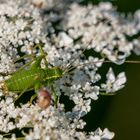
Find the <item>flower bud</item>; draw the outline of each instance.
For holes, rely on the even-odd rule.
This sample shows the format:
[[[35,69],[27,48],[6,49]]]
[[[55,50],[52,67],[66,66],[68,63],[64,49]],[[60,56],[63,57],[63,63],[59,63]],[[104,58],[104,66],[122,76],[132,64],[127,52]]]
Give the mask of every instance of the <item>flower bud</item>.
[[[51,103],[51,98],[50,94],[47,89],[42,89],[38,92],[38,96],[37,103],[40,108],[45,109],[49,107]]]

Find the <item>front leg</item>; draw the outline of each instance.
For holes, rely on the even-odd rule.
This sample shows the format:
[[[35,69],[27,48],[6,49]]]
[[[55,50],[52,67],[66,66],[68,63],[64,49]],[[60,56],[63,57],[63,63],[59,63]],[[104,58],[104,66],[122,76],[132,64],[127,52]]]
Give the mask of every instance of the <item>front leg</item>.
[[[38,47],[40,51],[41,56],[43,56],[43,59],[46,67],[48,67],[48,63],[45,57],[47,56],[47,52],[44,52],[43,48],[42,50],[43,44],[38,44],[34,47]]]
[[[37,93],[35,93],[31,98],[29,102],[31,105],[33,101],[37,96]]]
[[[52,93],[54,100],[54,106],[57,107],[58,102],[58,98],[56,94],[55,88],[54,87],[52,83],[51,87]]]

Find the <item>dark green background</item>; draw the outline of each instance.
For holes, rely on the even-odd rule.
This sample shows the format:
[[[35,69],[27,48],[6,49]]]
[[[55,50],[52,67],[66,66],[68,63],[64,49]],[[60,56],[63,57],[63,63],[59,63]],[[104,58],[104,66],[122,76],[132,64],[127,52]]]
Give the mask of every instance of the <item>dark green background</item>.
[[[118,11],[129,13],[127,12],[133,12],[137,10],[138,9],[140,9],[140,1],[138,0],[83,0],[82,3],[85,4],[89,3],[98,4],[100,2],[111,2],[113,5],[118,7]]]
[[[117,91],[118,94],[114,96],[101,96],[98,100],[93,102],[92,105],[92,111],[85,117],[83,118],[87,121],[87,125],[85,129],[91,131],[91,130],[95,130],[99,125],[102,129],[106,127],[115,132],[115,136],[114,140],[139,140],[140,138],[140,64],[125,64],[121,66],[113,66],[116,73],[120,71],[125,71],[127,76],[127,83],[125,87],[126,88],[124,88],[118,92]],[[140,9],[140,1],[138,0],[110,0],[114,5],[118,7],[118,11],[127,13],[126,14],[126,15],[131,12],[131,13],[137,11],[135,10]],[[131,60],[140,60],[139,56],[132,55],[132,56],[127,59]],[[102,1],[100,0],[90,0],[93,4],[97,4],[98,3]],[[85,4],[89,2],[88,0],[85,0],[83,4]],[[107,69],[109,67],[109,63],[108,65],[104,66]],[[101,0],[104,1],[109,1],[109,0]]]

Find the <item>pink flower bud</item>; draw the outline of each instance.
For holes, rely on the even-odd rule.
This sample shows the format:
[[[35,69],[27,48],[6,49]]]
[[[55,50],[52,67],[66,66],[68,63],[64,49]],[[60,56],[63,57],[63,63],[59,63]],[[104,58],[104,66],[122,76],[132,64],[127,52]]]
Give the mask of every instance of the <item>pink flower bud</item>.
[[[41,89],[38,93],[38,97],[37,102],[38,106],[42,108],[43,109],[45,109],[49,107],[51,103],[51,98],[50,94],[47,89]]]

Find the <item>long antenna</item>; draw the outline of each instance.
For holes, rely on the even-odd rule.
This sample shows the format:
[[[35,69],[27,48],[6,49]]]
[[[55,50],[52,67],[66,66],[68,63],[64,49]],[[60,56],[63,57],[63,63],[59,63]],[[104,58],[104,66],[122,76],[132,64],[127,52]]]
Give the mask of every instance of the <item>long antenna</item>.
[[[86,49],[86,46],[83,51],[74,58],[73,59],[65,68],[64,71],[65,72],[70,68],[75,61],[76,60],[78,59],[80,55],[84,53],[86,50],[87,49],[89,48],[88,47],[91,43],[91,41],[86,45],[87,47]],[[93,42],[96,38],[97,40],[97,34],[94,39],[92,40]]]
[[[68,69],[66,70],[68,71],[64,71],[65,74],[68,73],[77,67],[81,67],[89,64],[96,64],[101,62],[104,63],[112,63],[112,61],[108,60],[103,61],[105,60],[99,60],[95,62],[89,62],[82,64],[80,64],[76,66],[71,67]],[[140,64],[140,61],[136,60],[137,61],[133,60],[127,60],[123,63],[134,64]]]
[[[80,57],[79,56],[84,53],[84,51],[88,48],[84,48],[84,49],[81,53],[80,55],[78,55],[74,58],[73,59],[66,67],[64,70],[65,71],[67,71],[72,65],[75,61],[76,60]],[[89,45],[91,42],[88,44]]]

